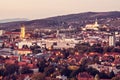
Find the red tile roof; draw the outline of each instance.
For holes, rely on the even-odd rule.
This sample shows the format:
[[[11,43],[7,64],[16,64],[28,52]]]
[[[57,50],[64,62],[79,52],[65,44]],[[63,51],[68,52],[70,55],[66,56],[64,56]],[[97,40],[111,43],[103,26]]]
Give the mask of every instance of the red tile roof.
[[[84,73],[79,73],[78,76],[78,80],[93,80],[93,77],[89,74],[86,72],[82,72]]]
[[[32,51],[29,49],[17,49],[15,50],[22,51]]]
[[[27,64],[27,62],[19,62],[18,65],[21,66],[26,66]]]
[[[34,64],[28,64],[27,66],[30,68],[34,68]]]
[[[4,61],[6,62],[4,63],[11,64],[15,64],[15,61],[17,60],[13,60],[9,59]]]
[[[5,34],[20,34],[20,32],[5,32]]]

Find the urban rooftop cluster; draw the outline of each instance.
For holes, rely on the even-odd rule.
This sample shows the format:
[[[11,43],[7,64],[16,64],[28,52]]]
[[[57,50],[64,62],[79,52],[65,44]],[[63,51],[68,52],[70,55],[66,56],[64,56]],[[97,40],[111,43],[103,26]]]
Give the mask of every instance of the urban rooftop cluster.
[[[98,24],[98,22],[96,19],[95,23],[91,24],[86,24],[86,26],[80,28],[76,28],[69,26],[69,28],[61,29],[35,29],[32,31],[27,30],[24,25],[20,29],[11,31],[0,30],[0,79],[3,80],[120,80],[120,36],[119,31],[115,30],[116,31],[113,31],[107,26],[103,24],[102,25]]]

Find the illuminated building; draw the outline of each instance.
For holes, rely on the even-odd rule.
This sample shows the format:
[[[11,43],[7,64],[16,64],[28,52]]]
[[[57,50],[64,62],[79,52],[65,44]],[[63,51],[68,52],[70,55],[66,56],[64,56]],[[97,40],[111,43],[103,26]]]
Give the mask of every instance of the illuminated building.
[[[25,27],[23,25],[21,28],[20,38],[23,39],[25,38]]]
[[[84,30],[99,30],[99,25],[97,21],[97,18],[94,24],[88,24],[85,26],[86,27],[82,29]]]

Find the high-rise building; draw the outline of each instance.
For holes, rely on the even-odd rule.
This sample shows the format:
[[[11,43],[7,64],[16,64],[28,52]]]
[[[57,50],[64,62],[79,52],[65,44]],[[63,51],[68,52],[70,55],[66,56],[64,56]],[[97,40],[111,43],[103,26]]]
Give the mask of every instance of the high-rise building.
[[[24,24],[21,28],[20,38],[23,39],[25,38],[25,29]]]
[[[109,46],[115,46],[115,34],[111,34],[113,35],[109,35]]]

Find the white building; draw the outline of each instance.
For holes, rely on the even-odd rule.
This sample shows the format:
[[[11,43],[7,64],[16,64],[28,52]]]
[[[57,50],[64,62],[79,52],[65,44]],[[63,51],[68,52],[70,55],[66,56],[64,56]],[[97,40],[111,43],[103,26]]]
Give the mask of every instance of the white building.
[[[4,30],[0,30],[0,36],[2,36],[4,32]]]
[[[41,40],[34,41],[32,40],[26,40],[22,41],[17,44],[18,48],[21,49],[23,45],[27,45],[29,47],[33,45],[33,43],[37,43],[37,45],[41,47],[45,47],[48,48],[48,49],[53,47],[55,49],[68,48],[74,48],[76,44],[76,43],[80,42],[74,39],[43,39]]]
[[[115,36],[114,35],[110,35],[109,38],[109,46],[115,46]]]
[[[63,80],[67,80],[67,77],[63,75],[63,76],[60,75],[55,77],[58,79]]]
[[[78,43],[76,40],[72,39],[47,39],[41,42],[44,42],[41,44],[45,44],[46,46],[46,48],[50,48],[53,47],[55,49],[68,48],[74,48],[76,43]]]
[[[27,45],[28,47],[32,46],[32,41],[30,40],[24,40],[20,42],[19,42],[16,44],[20,50],[22,47],[24,46],[22,45]]]

